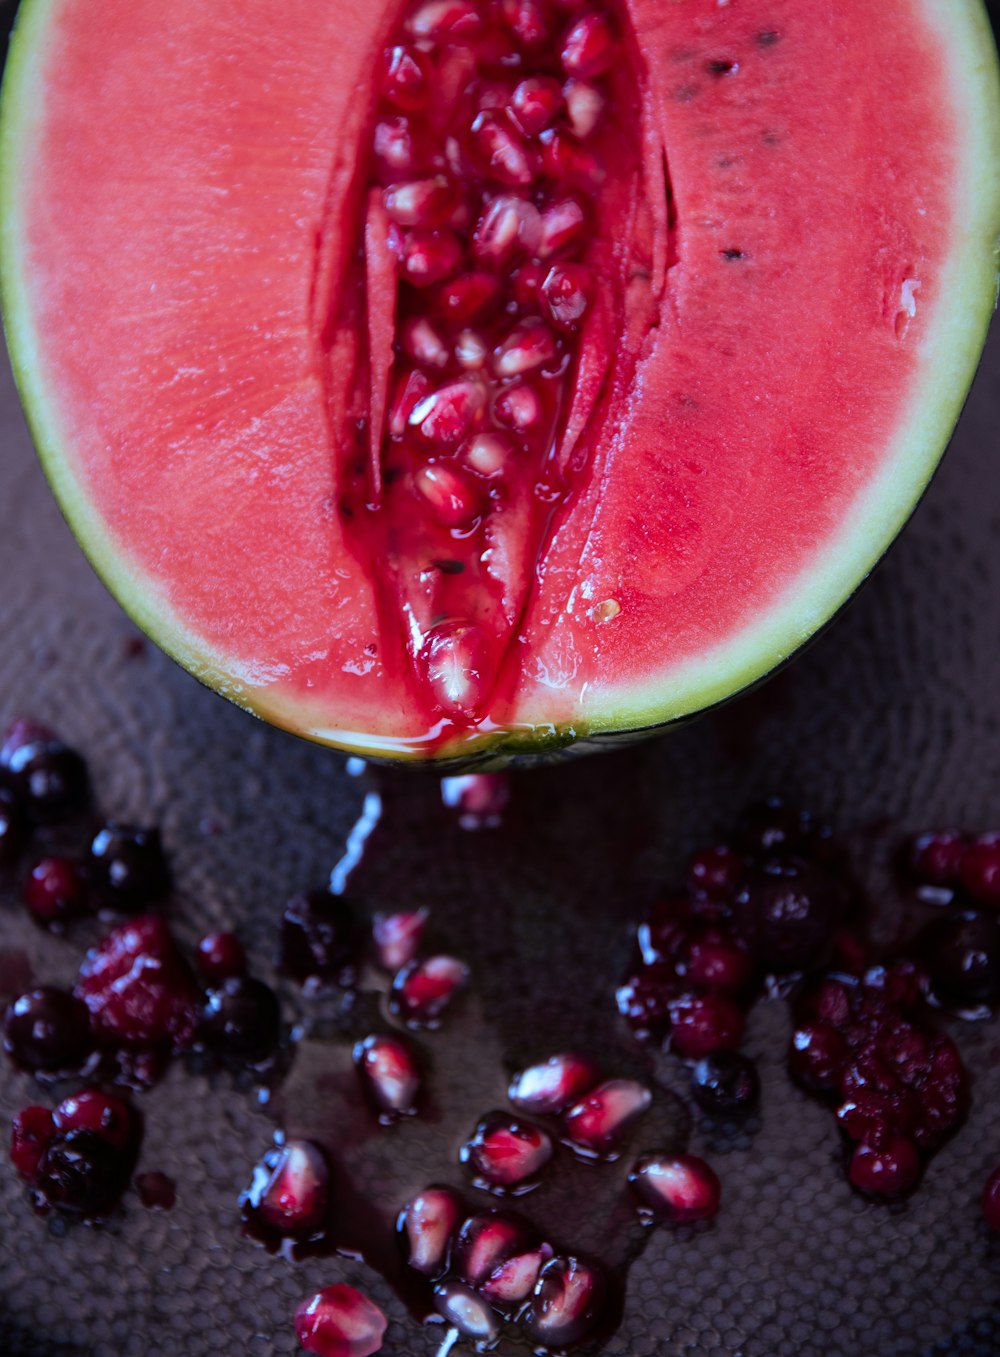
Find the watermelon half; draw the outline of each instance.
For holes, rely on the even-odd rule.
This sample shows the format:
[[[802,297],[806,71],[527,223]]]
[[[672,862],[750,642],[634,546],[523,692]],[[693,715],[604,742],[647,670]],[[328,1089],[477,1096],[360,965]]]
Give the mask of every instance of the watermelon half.
[[[293,732],[344,750],[384,759],[494,762],[652,730],[728,698],[780,665],[839,609],[899,532],[935,468],[968,390],[996,298],[1000,200],[1000,106],[995,48],[980,0],[626,0],[396,0],[25,0],[3,86],[2,275],[6,326],[20,389],[46,473],[83,550],[131,616],[189,671],[245,708]],[[418,404],[399,404],[411,379]]]

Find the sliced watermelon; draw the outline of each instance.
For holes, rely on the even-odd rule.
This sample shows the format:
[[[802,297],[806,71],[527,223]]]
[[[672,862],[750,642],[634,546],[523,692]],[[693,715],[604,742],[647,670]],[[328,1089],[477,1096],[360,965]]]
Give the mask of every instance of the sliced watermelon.
[[[819,9],[790,0],[634,0],[612,15],[615,59],[587,83],[606,89],[612,118],[595,142],[524,133],[550,201],[555,162],[578,183],[592,227],[580,257],[595,285],[584,322],[556,338],[564,373],[547,408],[552,419],[471,530],[429,525],[414,507],[411,433],[389,433],[404,357],[400,329],[432,293],[411,289],[397,307],[393,243],[371,152],[383,52],[402,41],[439,57],[415,29],[430,6],[254,0],[25,0],[3,86],[2,273],[6,324],[20,387],[47,475],[86,553],[133,618],[196,676],[258,715],[312,739],[373,757],[497,760],[656,728],[729,697],[783,662],[841,606],[897,534],[936,466],[969,386],[996,296],[1000,198],[1000,101],[995,50],[980,0],[846,0]],[[461,46],[494,40],[451,33],[431,83],[438,101]],[[561,36],[550,51],[523,39],[538,71],[558,71]],[[603,158],[602,181],[566,158],[594,144]],[[432,503],[455,452],[430,448]],[[450,557],[429,585],[422,568],[444,542]],[[473,673],[482,687],[475,701],[449,696]],[[488,108],[480,142],[510,126]],[[452,638],[472,630],[472,658],[458,656]],[[469,173],[512,177],[494,158]]]

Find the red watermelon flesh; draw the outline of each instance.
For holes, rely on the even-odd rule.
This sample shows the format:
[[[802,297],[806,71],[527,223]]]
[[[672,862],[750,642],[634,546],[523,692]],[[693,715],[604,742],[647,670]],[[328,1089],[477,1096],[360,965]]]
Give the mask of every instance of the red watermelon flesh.
[[[777,665],[838,608],[895,535],[937,461],[973,371],[991,303],[998,218],[996,71],[983,12],[970,0],[850,0],[818,11],[791,0],[639,0],[610,12],[612,61],[582,78],[605,98],[600,130],[575,142],[563,111],[541,134],[527,135],[483,86],[538,76],[563,85],[575,59],[564,54],[580,12],[545,4],[549,37],[512,38],[509,3],[311,4],[180,0],[27,0],[4,89],[4,291],[13,355],[46,470],[85,549],[124,605],[174,656],[235,700],[286,727],[341,747],[392,757],[501,756],[667,722],[729,695]],[[458,327],[442,315],[444,282],[410,286],[414,226],[378,151],[378,123],[403,117],[459,196],[451,217],[427,217],[435,251],[453,235],[465,274],[479,268],[477,222],[505,194],[543,213],[562,197],[582,201],[589,231],[574,251],[541,262],[573,262],[590,281],[586,315],[560,331],[542,302],[516,303],[517,269],[538,259],[537,238],[489,264],[502,291],[499,307],[469,327],[487,351],[481,368],[460,360]],[[457,442],[439,425],[390,427],[401,384],[417,370],[427,411],[456,382],[483,407]],[[469,438],[512,434],[496,402],[526,383],[539,395],[541,415],[489,476],[463,463]],[[428,70],[429,104],[403,114],[378,93],[389,51],[415,50]],[[555,346],[547,366],[512,373],[498,355],[526,315]],[[415,324],[444,335],[445,362],[412,359]],[[501,133],[528,150],[531,180],[488,151]],[[436,4],[453,28],[419,29]],[[453,508],[464,485],[478,512]]]

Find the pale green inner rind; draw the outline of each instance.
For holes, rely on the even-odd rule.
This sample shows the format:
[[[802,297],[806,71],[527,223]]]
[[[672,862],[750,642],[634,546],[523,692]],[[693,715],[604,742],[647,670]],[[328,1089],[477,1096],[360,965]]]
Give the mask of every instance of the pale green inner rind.
[[[527,721],[509,729],[490,729],[435,750],[436,760],[493,760],[561,750],[573,740],[662,725],[715,705],[765,676],[806,642],[848,599],[899,533],[933,472],[957,420],[974,374],[997,294],[1000,241],[1000,76],[990,26],[980,0],[921,0],[950,63],[952,95],[964,140],[954,199],[954,219],[960,234],[942,268],[937,300],[916,376],[912,411],[896,435],[880,469],[833,542],[769,612],[729,640],[695,660],[667,668],[635,685],[589,693],[571,727]],[[28,288],[20,191],[43,109],[45,35],[61,0],[22,0],[0,96],[0,279],[5,323],[15,374],[41,461],[65,516],[98,574],[140,627],[192,674],[246,709],[286,729],[351,753],[402,762],[426,758],[419,743],[327,727],[316,704],[297,701],[277,690],[253,689],[236,679],[193,638],[157,585],[118,549],[61,450],[66,440],[47,389]]]

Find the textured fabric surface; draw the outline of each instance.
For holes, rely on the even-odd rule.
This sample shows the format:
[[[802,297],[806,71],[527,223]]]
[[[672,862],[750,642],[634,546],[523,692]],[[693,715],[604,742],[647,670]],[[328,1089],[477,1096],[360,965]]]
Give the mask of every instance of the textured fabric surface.
[[[658,886],[679,876],[689,850],[724,830],[747,800],[782,789],[850,830],[867,882],[889,921],[898,908],[884,864],[899,833],[945,821],[977,829],[1000,826],[1000,476],[1000,334],[996,331],[949,455],[904,536],[849,610],[781,678],[722,712],[637,749],[517,777],[507,831],[463,834],[443,816],[432,779],[389,783],[385,824],[372,844],[356,889],[371,910],[413,899],[430,905],[437,935],[471,963],[475,979],[465,1019],[427,1041],[439,1122],[402,1126],[349,1150],[351,1176],[388,1210],[421,1181],[458,1177],[453,1150],[475,1115],[502,1097],[504,1062],[530,1048],[593,1047],[622,1069],[633,1056],[616,1035],[611,990],[628,953],[627,920],[639,918]],[[724,1181],[724,1208],[713,1228],[656,1234],[630,1272],[624,1322],[606,1351],[619,1357],[989,1357],[1000,1355],[1000,1244],[978,1220],[977,1196],[1000,1155],[1000,1031],[996,1024],[955,1025],[976,1082],[970,1123],[932,1162],[922,1191],[898,1209],[862,1203],[844,1183],[833,1118],[790,1086],[782,1059],[788,1028],[782,1003],[755,1009],[745,1048],[759,1060],[765,1090],[760,1125],[734,1140],[694,1127],[692,1146],[713,1158]],[[25,710],[55,725],[91,759],[101,805],[118,817],[162,823],[179,884],[171,915],[186,943],[214,924],[238,926],[259,973],[270,977],[278,910],[294,889],[325,881],[359,808],[361,789],[338,757],[261,726],[205,690],[150,647],[136,652],[133,630],[85,564],[46,489],[5,367],[0,388],[0,719]],[[363,1285],[389,1312],[388,1357],[422,1357],[435,1351],[435,1335],[414,1326],[379,1280],[355,1263],[274,1259],[239,1236],[235,1199],[270,1137],[274,1116],[226,1079],[211,1085],[178,1069],[147,1099],[142,1168],[166,1170],[178,1183],[178,1206],[169,1214],[144,1211],[133,1193],[113,1227],[54,1236],[30,1211],[6,1158],[0,1164],[0,1352],[10,1357],[257,1357],[296,1351],[290,1316],[299,1298],[337,1278]],[[53,943],[30,928],[7,885],[0,889],[0,997],[22,984],[29,970],[41,980],[70,982],[89,931]],[[560,1237],[632,1248],[635,1232],[606,1230],[594,1204],[614,1215],[613,1191],[579,1168],[536,1207],[556,1215]],[[324,1067],[344,1061],[345,1042],[335,1036],[304,1049],[277,1106],[337,1144],[336,1098],[318,1097]],[[0,1124],[38,1091],[5,1063],[0,1068]],[[668,1059],[664,1079],[683,1085]]]

